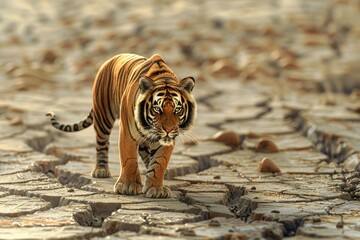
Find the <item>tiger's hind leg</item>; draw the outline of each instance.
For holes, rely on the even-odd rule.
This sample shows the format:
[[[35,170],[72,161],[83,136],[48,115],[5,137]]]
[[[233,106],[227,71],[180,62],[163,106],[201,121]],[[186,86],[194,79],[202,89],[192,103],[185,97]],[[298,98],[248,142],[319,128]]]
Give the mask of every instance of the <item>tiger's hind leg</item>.
[[[110,177],[110,173],[108,165],[108,161],[109,141],[110,133],[115,121],[110,118],[105,117],[99,114],[101,116],[94,115],[94,126],[96,134],[96,164],[92,172],[92,177],[97,178],[106,178]]]

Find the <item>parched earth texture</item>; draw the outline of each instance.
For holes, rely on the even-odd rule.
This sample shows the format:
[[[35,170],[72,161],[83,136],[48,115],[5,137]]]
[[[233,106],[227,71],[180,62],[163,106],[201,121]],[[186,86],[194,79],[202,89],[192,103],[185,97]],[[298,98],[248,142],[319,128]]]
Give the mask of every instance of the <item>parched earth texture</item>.
[[[0,2],[0,239],[272,239],[360,239],[360,54],[360,2],[351,0],[317,1],[287,0],[255,1],[249,0],[207,1],[155,0],[133,1],[74,1],[68,0],[54,1],[18,0]],[[109,57],[122,52],[131,52],[146,56],[160,53],[180,78],[190,74],[196,78],[195,94],[199,109],[194,131],[178,140],[169,165],[165,183],[172,189],[172,197],[168,199],[151,199],[141,196],[128,196],[113,194],[113,186],[120,172],[117,147],[118,125],[114,128],[111,138],[110,162],[112,177],[107,179],[94,179],[90,177],[95,155],[93,128],[74,134],[61,133],[51,127],[45,113],[50,110],[56,112],[61,121],[68,123],[76,122],[86,116],[91,106],[91,92],[92,82],[100,64]],[[260,171],[259,164],[265,158],[270,159],[282,172]],[[223,138],[211,137],[222,130],[231,133]]]

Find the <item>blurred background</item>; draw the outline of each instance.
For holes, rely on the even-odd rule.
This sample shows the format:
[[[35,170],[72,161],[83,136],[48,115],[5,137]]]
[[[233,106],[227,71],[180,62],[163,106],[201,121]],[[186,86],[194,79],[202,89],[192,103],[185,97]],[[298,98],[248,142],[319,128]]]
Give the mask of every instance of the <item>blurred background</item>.
[[[261,1],[245,0],[197,0],[193,1],[179,0],[147,0],[137,1],[123,0],[111,1],[91,0],[85,1],[59,0],[55,1],[23,0],[9,1],[1,0],[0,17],[0,93],[4,99],[7,96],[13,97],[14,92],[30,92],[34,94],[51,93],[55,95],[58,88],[76,91],[83,88],[91,89],[92,82],[99,67],[105,60],[114,55],[127,52],[134,53],[148,57],[155,53],[160,54],[180,77],[190,75],[207,84],[227,80],[241,81],[247,83],[256,82],[279,88],[293,89],[298,91],[341,92],[348,94],[359,94],[356,88],[360,86],[360,0],[265,0]]]

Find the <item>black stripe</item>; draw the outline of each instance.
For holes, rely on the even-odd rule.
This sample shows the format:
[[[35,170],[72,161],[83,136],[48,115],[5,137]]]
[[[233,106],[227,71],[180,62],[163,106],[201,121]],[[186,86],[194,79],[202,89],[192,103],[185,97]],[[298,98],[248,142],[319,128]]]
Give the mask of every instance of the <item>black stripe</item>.
[[[187,119],[178,127],[185,129],[189,127],[192,123],[194,114],[194,105],[190,102],[188,102],[188,107],[187,112],[188,110],[188,115]]]
[[[85,128],[89,127],[91,124],[89,124],[86,120],[82,123],[82,127]]]
[[[150,149],[148,147],[144,146],[145,147],[140,146],[138,150],[140,152],[147,152],[145,153],[150,154]]]
[[[102,164],[107,164],[108,162],[108,161],[104,159],[101,159],[97,161],[97,165]]]
[[[183,96],[181,94],[181,101],[184,105],[185,101],[185,100]]]
[[[112,103],[111,98],[109,93],[107,98],[108,102],[108,106],[111,119],[113,122],[115,119],[115,118],[113,114],[112,107],[111,109]]]
[[[150,169],[152,170],[148,170],[146,173],[146,175],[147,175],[152,172],[154,172],[154,178],[155,176],[155,169]]]
[[[108,149],[108,146],[106,146],[104,147],[96,148],[97,151],[108,151],[109,147]]]
[[[66,125],[64,131],[67,132],[71,132],[71,126],[70,125]]]
[[[160,164],[157,160],[153,160],[150,162],[150,166],[151,166],[155,164],[161,165]]]
[[[140,108],[139,112],[139,116],[138,116],[140,120],[140,124],[144,127],[148,127],[150,126],[145,118],[144,114],[144,110],[146,102],[146,100],[142,101],[139,104],[139,108]]]
[[[99,121],[99,119],[95,120],[97,121],[97,124],[99,128],[98,130],[101,131],[104,135],[108,135],[111,133],[104,127],[103,123],[105,122]]]
[[[97,144],[101,146],[105,146],[108,142],[108,140],[102,141],[97,140]]]
[[[153,156],[161,147],[160,145],[158,148],[150,150],[150,155]]]

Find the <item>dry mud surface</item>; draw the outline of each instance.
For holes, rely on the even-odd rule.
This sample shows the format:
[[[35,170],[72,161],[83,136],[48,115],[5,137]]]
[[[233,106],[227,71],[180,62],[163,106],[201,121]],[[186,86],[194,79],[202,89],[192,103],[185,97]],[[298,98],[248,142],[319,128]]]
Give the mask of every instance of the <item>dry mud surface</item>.
[[[149,0],[141,1],[34,1],[1,1],[0,29],[0,239],[265,239],[360,239],[360,66],[360,2],[349,0],[320,1],[284,0],[260,1],[244,0],[214,1]],[[44,113],[53,110],[63,122],[75,122],[85,117],[91,106],[91,85],[99,65],[111,56],[124,52],[133,52],[148,57],[155,53],[160,54],[180,77],[191,75],[196,78],[195,94],[199,108],[198,117],[190,137],[178,141],[169,165],[165,183],[172,189],[172,199],[151,199],[140,196],[115,195],[112,190],[120,169],[117,149],[118,125],[114,128],[111,138],[110,163],[112,179],[94,179],[90,177],[95,155],[95,136],[92,128],[76,134],[64,134],[52,129]],[[190,144],[193,137],[199,141],[197,145]],[[219,130],[228,133],[219,137]]]

